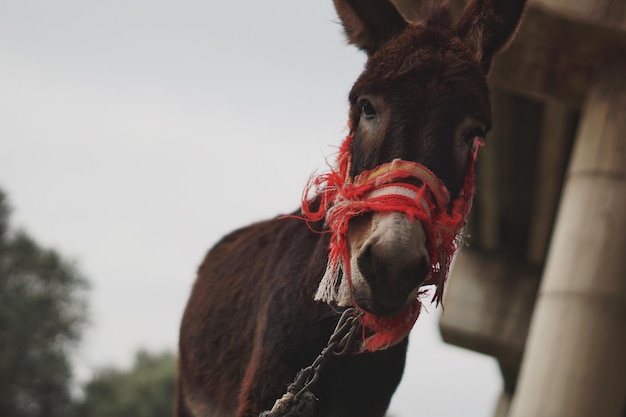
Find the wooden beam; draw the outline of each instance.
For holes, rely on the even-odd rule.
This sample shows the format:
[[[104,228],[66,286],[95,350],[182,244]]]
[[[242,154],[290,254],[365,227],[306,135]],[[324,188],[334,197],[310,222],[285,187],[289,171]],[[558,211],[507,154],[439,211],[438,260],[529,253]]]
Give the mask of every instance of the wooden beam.
[[[626,74],[626,32],[613,30],[609,28],[596,26],[583,21],[574,21],[564,17],[552,14],[538,7],[529,7],[519,30],[513,42],[496,60],[490,77],[492,84],[500,88],[541,99],[554,99],[564,102],[573,107],[581,107],[597,73],[606,68],[619,68]]]
[[[571,20],[584,21],[599,26],[603,26],[617,30],[626,31],[626,3],[622,0],[531,0],[529,3],[531,7],[538,7],[543,9],[547,12],[563,16]]]
[[[465,249],[455,259],[444,298],[445,307],[440,318],[439,326],[444,342],[493,356],[508,369],[516,369],[519,365],[521,358],[539,281],[539,271],[525,265],[506,260],[502,257],[485,255],[484,253]]]

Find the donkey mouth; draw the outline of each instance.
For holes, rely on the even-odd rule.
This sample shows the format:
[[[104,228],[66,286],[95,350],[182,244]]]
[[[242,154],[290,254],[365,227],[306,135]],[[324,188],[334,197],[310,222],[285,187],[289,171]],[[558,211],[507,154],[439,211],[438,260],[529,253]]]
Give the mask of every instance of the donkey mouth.
[[[375,301],[365,298],[360,299],[355,297],[355,304],[360,308],[366,312],[379,317],[394,317],[400,315],[406,307],[407,307],[411,304],[409,302],[395,303],[383,303]]]
[[[367,285],[354,288],[353,293],[354,302],[362,309],[377,316],[386,317],[396,316],[415,301],[422,285],[428,276],[430,268],[427,259],[421,258],[414,262],[400,266],[396,265],[383,265],[365,261],[360,258],[357,262],[360,280]]]

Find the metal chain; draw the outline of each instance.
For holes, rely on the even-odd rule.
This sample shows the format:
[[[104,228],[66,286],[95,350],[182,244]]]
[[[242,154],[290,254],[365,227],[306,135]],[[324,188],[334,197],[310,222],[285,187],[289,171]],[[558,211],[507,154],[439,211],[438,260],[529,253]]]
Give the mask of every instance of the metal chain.
[[[350,349],[352,341],[359,327],[358,312],[356,308],[349,308],[343,312],[333,332],[328,341],[327,346],[323,348],[321,352],[311,365],[301,370],[296,376],[294,380],[288,387],[287,392],[282,398],[278,399],[271,410],[261,413],[259,417],[276,417],[287,415],[292,407],[298,407],[297,402],[303,397],[314,398],[308,391],[317,381],[322,368],[331,357],[345,355]]]

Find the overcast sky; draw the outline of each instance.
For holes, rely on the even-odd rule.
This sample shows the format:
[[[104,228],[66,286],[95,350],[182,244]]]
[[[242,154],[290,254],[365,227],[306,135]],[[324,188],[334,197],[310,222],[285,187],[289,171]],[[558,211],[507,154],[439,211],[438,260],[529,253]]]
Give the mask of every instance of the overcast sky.
[[[198,265],[208,248],[226,232],[245,224],[297,208],[304,184],[312,173],[323,169],[346,133],[347,93],[364,64],[364,56],[345,44],[330,0],[299,1],[289,0],[178,1],[168,0],[0,0],[0,187],[7,192],[14,210],[14,224],[30,233],[39,243],[57,249],[76,263],[90,281],[91,325],[75,360],[82,380],[88,379],[93,370],[106,365],[129,366],[137,348],[176,350],[178,324]],[[429,314],[423,314],[412,332],[407,370],[390,410],[394,416],[491,417],[502,382],[495,360],[442,343],[437,328],[438,310],[431,308]]]

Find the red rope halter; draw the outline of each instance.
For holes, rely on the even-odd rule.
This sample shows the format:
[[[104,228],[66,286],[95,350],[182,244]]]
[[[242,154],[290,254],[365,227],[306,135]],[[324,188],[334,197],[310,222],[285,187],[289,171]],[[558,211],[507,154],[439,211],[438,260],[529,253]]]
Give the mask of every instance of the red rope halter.
[[[349,135],[342,145],[337,160],[338,168],[313,178],[307,186],[302,203],[302,212],[307,223],[324,220],[331,233],[327,270],[320,284],[315,299],[334,305],[347,296],[358,309],[351,297],[352,287],[347,239],[348,226],[350,219],[368,212],[398,212],[406,214],[410,219],[420,221],[427,233],[427,243],[430,260],[430,272],[423,285],[433,284],[437,286],[432,300],[441,303],[450,263],[459,244],[457,238],[466,221],[469,212],[474,191],[474,165],[478,149],[484,144],[480,138],[475,138],[463,188],[456,199],[451,202],[447,188],[430,170],[421,164],[397,159],[364,172],[352,179],[349,174],[351,160],[350,147],[353,136]],[[360,320],[364,330],[362,350],[373,351],[384,349],[397,343],[409,333],[420,313],[421,303],[417,298],[399,314],[393,317],[380,317],[358,308],[361,312]],[[313,199],[307,199],[311,190],[322,199],[318,209],[312,208]],[[415,178],[423,185],[416,186],[400,180]],[[342,279],[347,278],[347,284]]]

